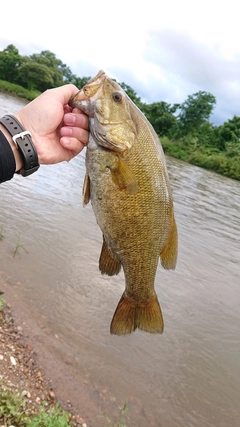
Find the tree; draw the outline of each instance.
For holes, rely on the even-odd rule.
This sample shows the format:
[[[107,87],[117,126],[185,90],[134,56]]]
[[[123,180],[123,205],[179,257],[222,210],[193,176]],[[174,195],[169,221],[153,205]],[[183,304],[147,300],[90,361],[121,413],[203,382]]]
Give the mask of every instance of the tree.
[[[133,88],[132,88],[128,85],[126,83],[122,82],[123,83],[118,83],[127,94],[134,103],[142,110],[143,108],[143,103],[141,102],[141,98],[137,96],[137,94],[134,90]]]
[[[230,142],[240,143],[240,117],[235,115],[234,116],[234,117],[226,122],[221,126],[220,127],[220,134],[223,139],[227,142],[227,141]]]
[[[64,84],[63,72],[61,67],[65,68],[66,66],[62,62],[62,61],[56,58],[56,55],[48,50],[44,50],[46,51],[43,51],[39,54],[34,54],[29,57],[31,61],[44,66],[48,68],[51,72],[52,76],[52,80],[51,84],[43,89],[39,87],[38,89],[42,91],[48,89],[52,87],[56,87],[60,86]]]
[[[214,95],[204,91],[200,91],[192,95],[189,95],[186,101],[185,101],[179,106],[180,110],[180,114],[178,116],[178,132],[179,136],[183,136],[190,132],[195,132],[199,128],[205,123],[207,122],[211,114],[216,103],[216,99]]]
[[[171,105],[163,101],[159,102],[155,102],[151,104],[146,104],[144,107],[144,112],[147,118],[150,122],[159,136],[172,136],[172,134],[176,125],[177,120],[174,115],[179,105],[177,104]]]
[[[78,77],[75,75],[73,75],[73,78],[71,82],[72,83],[80,89],[87,84],[90,79],[91,81],[91,77],[81,77],[83,78]]]
[[[64,82],[65,83],[73,83],[74,76],[70,68],[70,67],[65,64],[61,63],[58,67],[61,71]]]
[[[12,83],[18,83],[18,69],[22,62],[22,58],[19,54],[18,50],[13,44],[9,44],[4,50],[0,52],[0,79],[5,80]]]
[[[43,64],[38,63],[32,60],[28,60],[23,64],[19,68],[19,77],[21,80],[23,86],[30,90],[36,89],[43,92],[43,91],[54,86],[54,78],[52,69]]]

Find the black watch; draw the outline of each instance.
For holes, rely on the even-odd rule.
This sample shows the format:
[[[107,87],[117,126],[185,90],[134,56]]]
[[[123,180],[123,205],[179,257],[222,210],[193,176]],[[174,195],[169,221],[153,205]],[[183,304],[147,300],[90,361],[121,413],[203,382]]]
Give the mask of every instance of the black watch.
[[[38,158],[37,152],[33,143],[32,138],[30,132],[25,130],[20,123],[14,116],[10,115],[6,115],[0,119],[0,123],[5,127],[12,137],[13,140],[21,155],[23,162],[23,166],[21,170],[16,173],[19,173],[25,177],[37,171],[39,167]]]

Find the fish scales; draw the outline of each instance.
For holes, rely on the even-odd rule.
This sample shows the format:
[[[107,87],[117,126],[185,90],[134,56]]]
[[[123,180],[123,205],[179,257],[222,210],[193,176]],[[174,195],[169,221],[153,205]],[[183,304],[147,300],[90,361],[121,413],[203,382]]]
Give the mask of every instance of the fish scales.
[[[103,234],[103,245],[98,266],[102,273],[111,275],[116,274],[123,268],[125,277],[125,290],[117,307],[111,323],[111,333],[122,335],[132,333],[136,328],[153,333],[163,333],[163,322],[161,310],[154,287],[157,266],[160,257],[163,267],[169,269],[175,269],[177,257],[177,229],[174,216],[172,195],[163,151],[157,135],[143,114],[128,97],[118,84],[109,79],[102,71],[90,82],[70,101],[70,105],[77,107],[90,116],[90,137],[86,153],[86,174],[83,193],[86,204],[90,199],[97,222]],[[116,101],[117,93],[121,100]]]

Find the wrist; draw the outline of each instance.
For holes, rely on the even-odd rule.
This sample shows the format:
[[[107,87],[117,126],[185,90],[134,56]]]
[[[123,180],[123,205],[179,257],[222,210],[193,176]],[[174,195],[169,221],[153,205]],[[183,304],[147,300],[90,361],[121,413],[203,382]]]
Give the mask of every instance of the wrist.
[[[0,129],[9,143],[10,146],[13,152],[13,154],[15,159],[16,169],[15,167],[15,172],[18,172],[23,166],[23,161],[20,153],[15,143],[13,142],[12,137],[10,134],[2,124],[0,122]]]
[[[39,166],[37,152],[34,146],[31,135],[29,131],[25,130],[20,122],[17,118],[11,115],[4,115],[0,120],[1,125],[4,127],[8,134],[7,138],[12,148],[16,161],[16,171],[20,173],[23,176],[27,176],[38,170]],[[16,147],[14,149],[13,143]],[[3,134],[6,135],[6,133]]]

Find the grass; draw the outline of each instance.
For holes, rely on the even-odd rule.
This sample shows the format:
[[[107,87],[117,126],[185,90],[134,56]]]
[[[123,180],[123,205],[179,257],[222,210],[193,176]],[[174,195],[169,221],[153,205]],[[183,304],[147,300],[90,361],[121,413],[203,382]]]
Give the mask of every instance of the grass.
[[[21,244],[20,238],[21,232],[18,232],[17,237],[17,242],[15,247],[13,251],[13,257],[14,257],[21,252],[22,249],[26,250],[25,247],[25,246],[22,242]]]
[[[15,84],[2,80],[0,80],[0,91],[4,92],[8,92],[18,96],[26,99],[30,101],[36,98],[42,92],[40,92],[36,90],[29,90],[19,85]]]
[[[2,385],[0,380],[0,421],[4,423],[7,426],[14,425],[14,427],[67,427],[71,426],[71,422],[68,420],[68,416],[67,412],[63,411],[58,403],[52,408],[46,411],[44,403],[38,408],[38,414],[32,414],[30,409],[26,409],[26,400],[17,389],[15,392],[10,391],[8,387]]]
[[[2,297],[3,293],[4,292],[0,291],[0,312],[2,310],[5,305],[5,300],[3,296]]]
[[[32,413],[31,409],[26,409],[27,402],[26,400],[19,390],[11,391],[8,386],[2,385],[2,381],[0,379],[0,422],[5,424],[3,426],[26,427],[71,427],[72,423],[68,417],[68,413],[60,408],[59,403],[56,403],[54,407],[49,409],[46,409],[44,402],[38,409],[37,413]],[[119,419],[114,424],[110,419],[104,412],[103,417],[106,423],[103,427],[127,427],[126,420],[128,417],[128,406],[125,402],[123,406],[120,410]]]
[[[196,138],[186,138],[183,140],[170,140],[166,137],[161,137],[160,140],[162,144],[165,154],[179,159],[189,163],[217,173],[219,174],[233,179],[240,180],[240,144],[235,144],[227,143],[225,151],[220,151],[213,147],[210,147],[206,145],[197,144]]]
[[[4,231],[4,227],[0,227],[0,240],[4,240],[3,239],[5,236]]]
[[[114,424],[105,412],[102,417],[103,418],[107,424],[104,425],[104,427],[127,427],[126,421],[128,418],[128,410],[129,412],[128,406],[126,401],[123,406],[124,407],[119,407],[120,413],[118,418],[119,418]]]
[[[25,246],[21,241],[21,233],[20,230],[17,234],[17,242],[15,248],[13,250],[13,257],[14,257],[18,254],[24,249],[26,252]],[[0,227],[0,241],[4,239],[5,238],[4,227]]]

